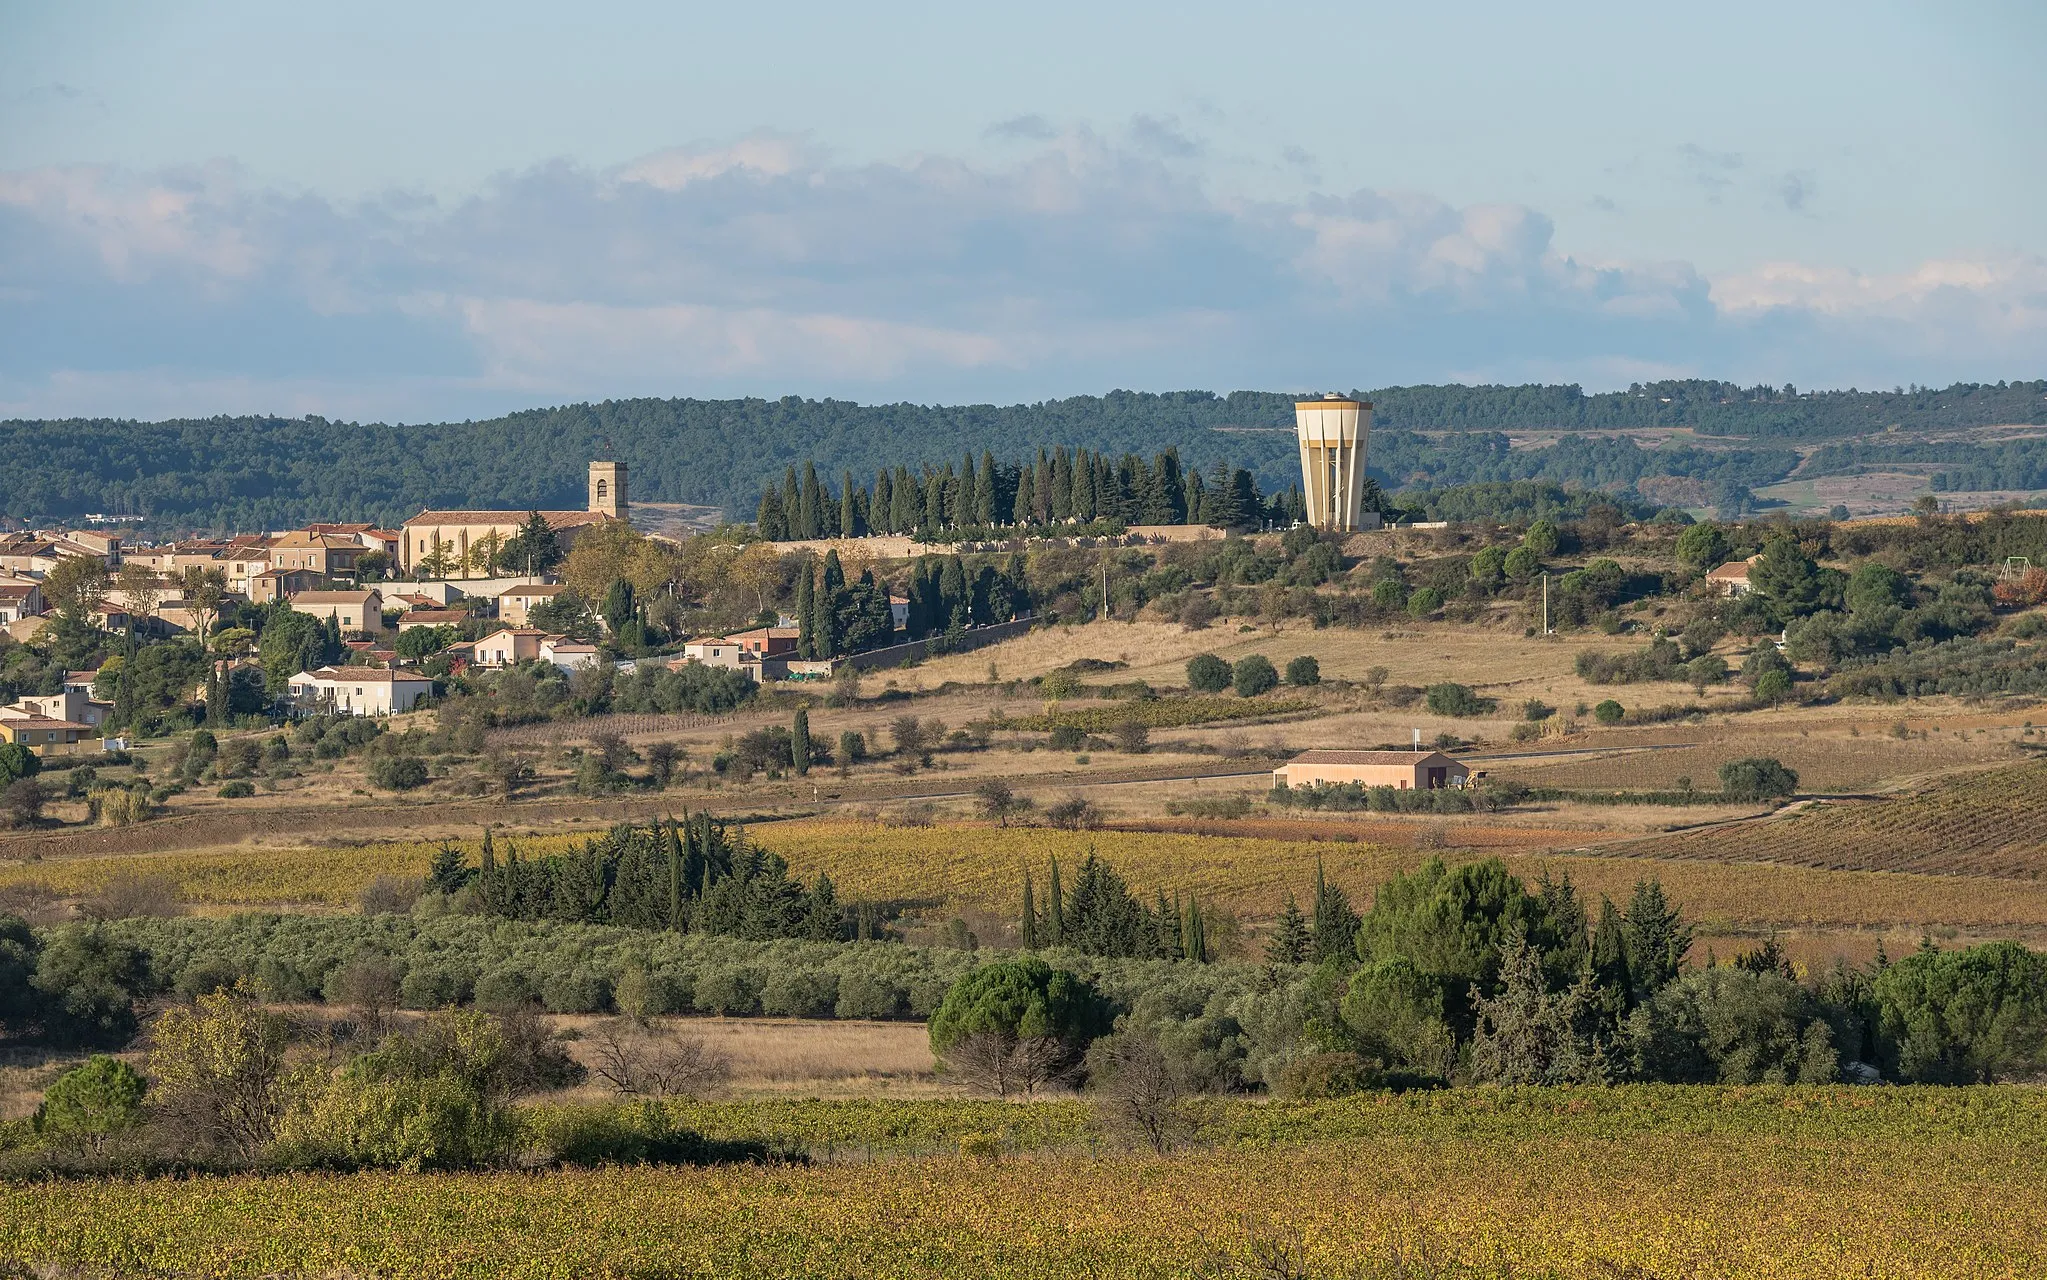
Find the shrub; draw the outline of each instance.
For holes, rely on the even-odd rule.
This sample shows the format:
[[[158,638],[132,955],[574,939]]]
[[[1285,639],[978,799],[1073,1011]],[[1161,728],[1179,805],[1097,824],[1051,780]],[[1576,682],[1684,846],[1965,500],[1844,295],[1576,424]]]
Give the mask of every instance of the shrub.
[[[771,970],[762,989],[761,1004],[764,1014],[817,1019],[831,1016],[838,1000],[838,978],[831,973],[803,968],[791,967]]]
[[[611,983],[604,975],[590,968],[578,967],[567,971],[549,974],[540,985],[540,996],[543,1007],[550,1013],[585,1014],[607,1011],[611,1002]]]
[[[1624,717],[1626,709],[1614,699],[1606,699],[1595,705],[1593,709],[1594,720],[1603,725],[1614,725],[1620,723]]]
[[[885,1019],[899,1016],[906,996],[901,988],[874,974],[854,973],[839,980],[837,1000],[834,1011],[836,1017],[844,1019]]]
[[[1053,727],[1049,735],[1049,744],[1053,749],[1063,751],[1072,751],[1080,749],[1085,743],[1087,735],[1085,731],[1077,725],[1067,724],[1060,724]]]
[[[1263,656],[1254,654],[1239,660],[1232,669],[1232,683],[1237,694],[1241,697],[1254,697],[1275,688],[1279,682],[1278,673],[1271,661]]]
[[[1426,618],[1442,607],[1443,601],[1442,593],[1433,587],[1422,587],[1411,594],[1407,599],[1406,608],[1410,616],[1419,619]]]
[[[1723,792],[1733,798],[1744,800],[1762,800],[1787,796],[1797,792],[1798,774],[1773,758],[1743,758],[1729,761],[1721,765],[1718,772]]]
[[[474,981],[473,971],[456,961],[442,960],[419,963],[409,969],[401,985],[401,1003],[408,1009],[425,1010],[446,1008],[465,1002],[470,997]]]
[[[1288,684],[1297,687],[1306,687],[1319,684],[1321,679],[1318,660],[1310,655],[1301,655],[1292,659],[1288,664],[1285,677]]]
[[[514,963],[493,968],[479,976],[474,985],[473,999],[477,1007],[493,1013],[503,1013],[526,1007],[537,1001],[539,992],[524,964]]]
[[[1217,693],[1230,686],[1232,679],[1232,668],[1227,662],[1212,654],[1201,654],[1189,661],[1186,666],[1187,681],[1190,688],[1201,693]]]
[[[1471,717],[1487,714],[1496,708],[1495,700],[1477,695],[1470,687],[1455,682],[1444,682],[1428,687],[1425,694],[1427,707],[1431,713],[1444,716]]]
[[[368,776],[373,785],[386,790],[401,791],[415,789],[425,784],[429,778],[425,762],[413,756],[377,755],[369,761]]]
[[[245,780],[233,780],[220,787],[217,793],[218,797],[224,799],[236,799],[252,797],[256,792],[253,784]]]
[[[758,1005],[762,984],[758,976],[750,970],[736,966],[720,966],[707,971],[700,976],[696,984],[692,1002],[697,1009],[723,1016],[752,1014]]]

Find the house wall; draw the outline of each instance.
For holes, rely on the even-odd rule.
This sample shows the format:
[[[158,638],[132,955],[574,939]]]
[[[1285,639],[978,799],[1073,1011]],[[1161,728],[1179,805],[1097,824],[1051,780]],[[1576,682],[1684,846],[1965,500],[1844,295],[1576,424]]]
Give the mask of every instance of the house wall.
[[[1417,789],[1426,787],[1425,765],[1419,760],[1413,765],[1290,764],[1275,770],[1275,778],[1290,787],[1306,787],[1321,783],[1333,785],[1356,784],[1366,787],[1389,786],[1399,789]],[[1460,764],[1445,765],[1444,785],[1456,785],[1468,778],[1469,770]]]

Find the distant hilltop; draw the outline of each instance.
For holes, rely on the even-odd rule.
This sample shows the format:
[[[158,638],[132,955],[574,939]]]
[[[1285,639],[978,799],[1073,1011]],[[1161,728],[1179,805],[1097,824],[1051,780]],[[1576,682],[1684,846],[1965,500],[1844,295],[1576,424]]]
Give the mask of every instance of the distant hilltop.
[[[749,519],[764,488],[791,466],[813,461],[823,475],[873,477],[879,467],[941,465],[969,450],[1013,457],[1057,444],[1149,456],[1173,446],[1191,468],[1224,461],[1247,468],[1270,490],[1299,476],[1292,429],[1295,398],[1335,388],[1280,392],[1116,392],[1022,405],[864,405],[838,400],[624,400],[529,410],[477,422],[407,425],[251,416],[147,423],[104,419],[0,421],[0,515],[20,522],[84,522],[87,513],[118,513],[154,530],[288,528],[313,520],[360,520],[390,527],[423,509],[583,505],[587,458],[614,457],[630,466],[639,499],[722,509],[730,518]],[[1376,405],[1370,472],[1386,490],[1532,479],[1616,491],[1659,476],[1698,482],[1697,504],[1736,502],[1740,490],[1778,481],[1802,463],[1788,442],[1856,442],[1844,468],[1902,463],[1948,474],[1970,487],[2021,490],[2047,486],[2047,458],[2035,441],[1924,440],[1922,436],[2010,425],[2047,427],[2047,380],[1884,391],[1815,391],[1688,379],[1587,395],[1577,386],[1420,386],[1351,391]],[[1651,449],[1625,438],[1586,438],[1565,451],[1509,449],[1506,431],[1675,432],[1722,438]],[[1463,433],[1450,442],[1420,438],[1422,431]]]

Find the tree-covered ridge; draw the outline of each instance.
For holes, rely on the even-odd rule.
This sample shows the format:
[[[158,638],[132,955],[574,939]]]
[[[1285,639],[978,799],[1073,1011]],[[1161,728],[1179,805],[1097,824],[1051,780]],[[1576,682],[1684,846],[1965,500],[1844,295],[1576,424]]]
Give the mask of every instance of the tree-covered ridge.
[[[1019,405],[861,405],[841,400],[619,400],[528,410],[485,421],[410,425],[254,416],[143,422],[109,419],[0,421],[0,514],[35,520],[65,520],[95,511],[142,517],[156,528],[283,528],[315,520],[365,519],[391,525],[427,507],[581,507],[588,459],[616,458],[631,467],[632,493],[641,500],[711,504],[739,518],[750,514],[765,486],[789,467],[811,460],[824,475],[872,475],[878,467],[941,465],[969,449],[1017,459],[1059,445],[1151,457],[1175,446],[1188,469],[1205,472],[1220,460],[1246,467],[1269,492],[1285,487],[1295,469],[1291,393],[1117,392]],[[1374,460],[1388,479],[1405,485],[1419,441],[1395,442],[1401,432],[1682,427],[1728,436],[1811,439],[2047,421],[2047,381],[1877,392],[1807,391],[1681,380],[1586,396],[1578,386],[1416,386],[1369,390],[1381,447]],[[1615,463],[1585,442],[1543,461],[1543,478],[1598,487]],[[1447,468],[1428,477],[1430,485],[1539,477],[1519,474],[1459,474]],[[1685,460],[1658,449],[1660,474],[1693,475],[1706,459]],[[1782,463],[1772,449],[1728,465],[1760,473]],[[1488,441],[1469,460],[1473,466],[1514,466]]]

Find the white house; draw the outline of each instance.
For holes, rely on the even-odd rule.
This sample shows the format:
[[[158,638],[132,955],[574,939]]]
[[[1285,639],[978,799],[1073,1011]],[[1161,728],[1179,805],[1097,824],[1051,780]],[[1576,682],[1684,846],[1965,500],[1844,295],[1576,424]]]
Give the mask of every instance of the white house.
[[[434,681],[416,673],[390,669],[345,667],[319,669],[292,676],[288,686],[292,701],[304,710],[359,716],[387,715],[411,710],[421,698],[431,695]]]
[[[597,646],[563,637],[550,636],[540,641],[539,656],[563,671],[573,671],[597,665],[601,655]]]

